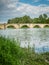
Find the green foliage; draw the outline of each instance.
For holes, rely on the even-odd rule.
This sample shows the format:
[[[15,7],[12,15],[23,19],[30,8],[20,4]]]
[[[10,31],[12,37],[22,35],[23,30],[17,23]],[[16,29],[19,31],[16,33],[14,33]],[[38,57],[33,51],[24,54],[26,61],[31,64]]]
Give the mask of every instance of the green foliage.
[[[18,65],[19,61],[19,60],[22,56],[22,52],[19,45],[18,46],[19,42],[17,45],[17,41],[16,43],[13,39],[13,41],[9,39],[6,39],[2,37],[0,37],[0,65]]]
[[[46,22],[49,24],[49,18],[45,20],[47,21]]]
[[[33,23],[40,23],[39,18],[34,18],[33,21]]]
[[[33,19],[26,15],[22,17],[17,17],[10,20],[9,18],[8,23],[43,23],[44,24],[49,23],[49,19],[47,15],[45,14],[40,15],[38,18],[35,18]]]
[[[49,53],[45,53],[39,54],[36,53],[32,50],[31,49],[28,45],[28,48],[22,48],[20,47],[18,42],[16,42],[13,40],[11,40],[7,38],[7,39],[3,37],[0,36],[0,65],[49,65]],[[45,61],[46,59],[47,61],[48,62]]]
[[[41,15],[39,17],[39,22],[42,23],[48,23],[46,22],[47,18],[47,15],[45,14]]]
[[[45,18],[46,20],[47,16],[46,14],[45,14],[43,14],[43,18]]]
[[[32,19],[28,16],[26,15],[22,17],[17,17],[7,21],[9,22],[7,23],[29,23],[27,22],[31,23]]]

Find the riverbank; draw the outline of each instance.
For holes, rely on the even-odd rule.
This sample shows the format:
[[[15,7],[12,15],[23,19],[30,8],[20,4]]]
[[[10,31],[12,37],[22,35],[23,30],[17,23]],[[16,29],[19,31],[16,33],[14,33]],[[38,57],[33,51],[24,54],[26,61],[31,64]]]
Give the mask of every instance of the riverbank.
[[[49,62],[49,52],[40,54],[38,54],[34,52],[34,48],[33,47],[32,51],[28,45],[28,48],[21,48],[19,44],[19,42],[15,42],[14,40],[9,40],[11,39],[5,38],[0,36],[0,65],[49,65],[48,60]]]

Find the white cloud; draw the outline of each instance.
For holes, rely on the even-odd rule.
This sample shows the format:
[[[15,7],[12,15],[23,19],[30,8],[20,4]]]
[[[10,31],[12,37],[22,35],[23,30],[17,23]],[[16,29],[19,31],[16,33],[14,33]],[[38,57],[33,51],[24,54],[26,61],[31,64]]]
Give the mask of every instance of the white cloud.
[[[15,8],[16,6],[12,4],[7,5],[8,8]]]
[[[49,1],[49,0],[46,0],[48,1]]]
[[[40,4],[39,7],[48,7],[48,5],[44,4]]]
[[[6,21],[0,21],[0,24],[7,23]]]
[[[0,10],[2,10],[8,7],[11,8],[11,7],[15,7],[16,3],[20,2],[18,1],[20,0],[0,0]]]
[[[24,4],[24,3],[20,3],[20,2],[18,2],[18,0],[17,0],[17,2],[13,2],[13,1],[9,0],[11,3],[6,2],[6,5],[4,4],[5,6],[3,8],[0,9],[0,19],[3,18],[5,19],[13,18],[13,17],[20,17],[20,16],[28,15],[34,18],[34,17],[38,17],[41,14],[45,13],[48,14],[49,17],[49,6],[46,5],[44,4],[44,5],[42,4],[38,6],[33,6],[34,5]],[[5,3],[4,1],[6,1],[6,0],[2,0],[3,2],[2,3],[4,2]],[[13,0],[16,1],[16,0]]]
[[[49,6],[46,6],[46,4],[43,8],[43,5],[39,6],[34,6],[27,4],[21,4],[17,9],[17,10],[22,12],[24,14],[31,15],[32,17],[37,16],[41,14],[49,12]]]

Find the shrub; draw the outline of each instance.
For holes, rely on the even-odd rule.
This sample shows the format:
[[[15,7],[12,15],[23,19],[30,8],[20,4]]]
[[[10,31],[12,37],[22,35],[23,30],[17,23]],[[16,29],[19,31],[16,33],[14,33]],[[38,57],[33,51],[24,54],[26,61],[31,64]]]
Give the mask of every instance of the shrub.
[[[19,43],[14,41],[15,40],[11,40],[7,38],[7,39],[3,37],[0,36],[0,65],[49,65],[49,63],[45,62],[45,59],[49,61],[49,53],[38,54],[32,51],[31,50],[28,46],[28,48],[20,48]]]
[[[22,52],[19,45],[18,44],[20,43],[18,43],[13,40],[13,41],[9,39],[6,39],[2,37],[0,37],[0,65],[21,65],[17,63],[21,62],[20,61],[22,54]]]

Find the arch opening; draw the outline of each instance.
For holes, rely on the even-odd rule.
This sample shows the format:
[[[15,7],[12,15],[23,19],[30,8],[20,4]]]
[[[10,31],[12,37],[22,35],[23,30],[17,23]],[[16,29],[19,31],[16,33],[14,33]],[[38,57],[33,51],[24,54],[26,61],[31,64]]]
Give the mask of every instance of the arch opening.
[[[1,27],[0,29],[2,29]]]
[[[25,25],[24,25],[20,28],[29,28],[29,26]]]
[[[38,25],[36,25],[32,28],[40,28],[40,26]]]
[[[45,25],[44,28],[49,28],[49,25]]]
[[[14,29],[16,28],[12,25],[8,26],[6,27],[8,28]]]

